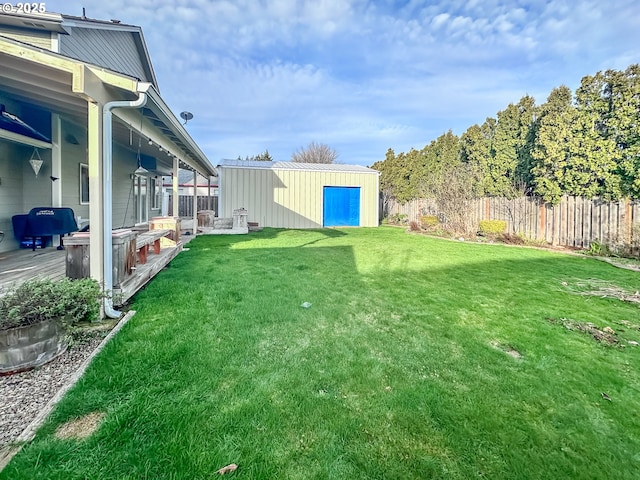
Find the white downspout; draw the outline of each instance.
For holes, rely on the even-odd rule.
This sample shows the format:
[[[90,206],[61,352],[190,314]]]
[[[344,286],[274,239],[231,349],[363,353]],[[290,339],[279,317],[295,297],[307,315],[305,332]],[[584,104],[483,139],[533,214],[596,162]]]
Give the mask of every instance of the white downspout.
[[[103,225],[104,237],[104,247],[103,254],[104,262],[103,266],[104,274],[104,290],[107,294],[104,299],[104,312],[107,317],[112,318],[120,318],[121,312],[114,309],[111,294],[113,287],[113,281],[112,236],[110,232],[112,231],[112,163],[113,144],[112,131],[112,109],[117,108],[139,108],[145,105],[147,101],[147,94],[143,92],[139,92],[139,96],[137,100],[129,101],[117,101],[107,102],[103,108],[103,188],[104,192],[103,203],[103,213],[104,221]]]

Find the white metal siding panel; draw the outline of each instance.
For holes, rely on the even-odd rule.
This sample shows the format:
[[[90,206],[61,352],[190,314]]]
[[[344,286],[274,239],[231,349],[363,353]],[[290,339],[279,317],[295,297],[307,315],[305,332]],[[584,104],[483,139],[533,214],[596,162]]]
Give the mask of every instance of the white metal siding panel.
[[[144,81],[153,81],[147,77],[132,32],[73,27],[68,28],[69,34],[60,36],[60,53],[84,61],[102,66],[140,79]]]
[[[2,26],[0,29],[0,35],[32,45],[49,50],[52,48],[51,35],[50,31],[40,31],[24,29],[7,26]]]

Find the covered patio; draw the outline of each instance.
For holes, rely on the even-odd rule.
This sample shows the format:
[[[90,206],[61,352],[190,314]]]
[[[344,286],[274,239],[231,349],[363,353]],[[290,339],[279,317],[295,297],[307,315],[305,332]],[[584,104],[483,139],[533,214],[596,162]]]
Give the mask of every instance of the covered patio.
[[[68,249],[45,248],[36,250],[26,249],[14,250],[0,253],[0,295],[4,291],[35,277],[57,280],[66,277],[68,273],[67,259]],[[191,233],[191,221],[187,218],[183,223],[182,235],[178,245],[162,247],[157,255],[153,250],[147,255],[143,264],[137,256],[132,274],[130,274],[123,283],[113,290],[114,305],[122,305],[141,289],[179,253],[185,245],[196,236],[184,234],[187,232]]]
[[[113,263],[111,230],[131,229],[138,234],[147,230],[149,220],[161,213],[158,201],[163,175],[172,175],[174,199],[178,196],[178,169],[187,169],[206,176],[215,175],[215,169],[164,101],[153,84],[110,70],[0,36],[0,102],[44,131],[50,142],[0,128],[0,231],[4,232],[4,240],[0,245],[0,285],[21,281],[36,274],[57,278],[65,274],[65,252],[51,247],[34,251],[19,249],[19,240],[14,238],[11,220],[14,215],[27,213],[33,207],[73,208],[79,228],[89,225],[87,258],[89,275],[100,282],[105,291],[128,298],[171,260],[182,249],[182,242],[149,256],[147,263],[134,265],[134,279],[120,291],[115,289],[111,272]],[[29,160],[35,152],[43,159],[40,171],[34,175]],[[109,314],[113,300],[107,299],[104,311]],[[176,201],[169,215],[178,216]],[[52,245],[58,245],[58,238],[53,237]],[[197,223],[197,207],[192,221]]]

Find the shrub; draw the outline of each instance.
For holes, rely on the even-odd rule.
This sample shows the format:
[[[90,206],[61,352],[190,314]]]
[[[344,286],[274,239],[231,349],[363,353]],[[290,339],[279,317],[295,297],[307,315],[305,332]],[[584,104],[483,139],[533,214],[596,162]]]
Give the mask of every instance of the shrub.
[[[409,227],[411,231],[420,231],[420,227],[417,221],[412,221],[409,223]]]
[[[408,216],[407,214],[403,214],[397,213],[399,214],[393,214],[388,217],[389,223],[399,225],[406,225],[408,222]]]
[[[507,222],[502,220],[481,220],[479,223],[479,228],[478,228],[480,235],[496,235],[503,234],[506,230],[507,226]]]
[[[420,217],[420,222],[422,227],[429,230],[429,229],[433,229],[438,226],[440,222],[437,216],[433,215],[424,215]]]
[[[523,236],[517,233],[513,234],[508,233],[504,233],[500,235],[500,241],[508,244],[517,245],[524,245],[528,244],[528,240]]]
[[[78,322],[95,320],[99,316],[100,308],[99,300],[103,296],[98,282],[90,278],[75,280],[66,278],[59,281],[36,278],[26,282],[8,292],[0,298],[0,330],[29,325],[52,319],[57,319],[65,326],[69,326]]]
[[[611,256],[612,254],[611,250],[605,243],[595,240],[590,243],[589,249],[587,253],[591,255],[600,256]]]

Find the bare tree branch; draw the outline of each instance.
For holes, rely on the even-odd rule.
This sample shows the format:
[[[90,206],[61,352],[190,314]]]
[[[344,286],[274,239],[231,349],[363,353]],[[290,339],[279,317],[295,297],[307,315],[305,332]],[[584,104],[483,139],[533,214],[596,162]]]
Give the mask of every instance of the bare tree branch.
[[[314,163],[331,164],[336,162],[338,155],[335,149],[325,144],[312,142],[305,148],[301,148],[292,154],[291,160],[292,162],[307,163]]]

